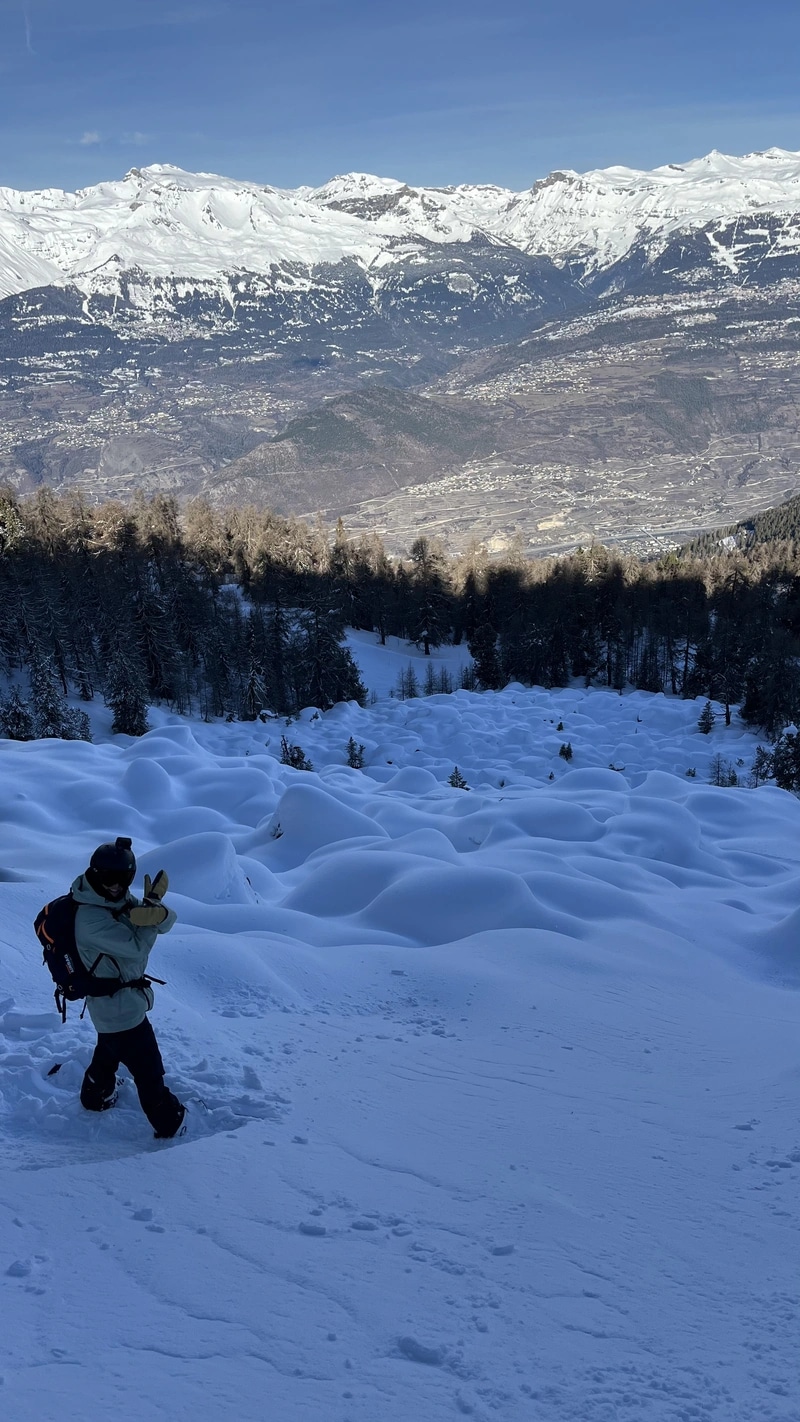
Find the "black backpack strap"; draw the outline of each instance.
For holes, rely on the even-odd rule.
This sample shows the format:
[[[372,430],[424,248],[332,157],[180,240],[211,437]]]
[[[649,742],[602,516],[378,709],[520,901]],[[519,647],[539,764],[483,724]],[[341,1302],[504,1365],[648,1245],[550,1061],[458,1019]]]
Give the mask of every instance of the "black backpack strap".
[[[81,1014],[81,1020],[85,1014],[88,996],[112,997],[121,989],[130,988],[144,991],[153,983],[166,986],[165,981],[145,974],[134,980],[123,980],[119,963],[112,954],[101,951],[87,971],[93,978],[98,965],[104,958],[111,962],[116,970],[117,979],[96,977],[96,982],[103,985],[99,992],[87,994]],[[61,990],[57,989],[55,996],[57,1005],[62,1016],[62,1021],[66,1022],[66,999],[59,1000]],[[109,906],[107,910],[117,922],[128,912],[126,908],[114,909]]]

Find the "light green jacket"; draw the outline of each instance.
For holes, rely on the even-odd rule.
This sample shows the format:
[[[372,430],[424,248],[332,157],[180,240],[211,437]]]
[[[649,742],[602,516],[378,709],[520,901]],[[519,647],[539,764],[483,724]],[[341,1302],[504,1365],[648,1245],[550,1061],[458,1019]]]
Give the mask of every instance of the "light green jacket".
[[[159,927],[136,927],[124,913],[143,901],[130,895],[111,912],[108,901],[92,889],[84,875],[80,875],[71,886],[72,895],[79,905],[75,923],[76,942],[81,959],[87,968],[92,968],[99,954],[104,954],[94,971],[97,977],[121,977],[126,981],[133,981],[145,975],[150,952],[158,935],[169,931],[177,920],[173,910]],[[153,991],[149,988],[122,988],[112,996],[86,998],[89,1015],[98,1032],[121,1032],[138,1026],[153,1005]]]

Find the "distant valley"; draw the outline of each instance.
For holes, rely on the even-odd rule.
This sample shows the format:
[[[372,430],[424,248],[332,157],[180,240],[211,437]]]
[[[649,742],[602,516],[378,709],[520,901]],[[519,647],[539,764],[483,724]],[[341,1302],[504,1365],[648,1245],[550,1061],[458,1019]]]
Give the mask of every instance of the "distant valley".
[[[376,530],[398,552],[421,530],[438,533],[456,548],[476,538],[496,550],[558,551],[595,539],[653,553],[782,501],[800,490],[800,155],[772,150],[737,160],[718,155],[647,175],[619,169],[588,175],[555,174],[523,195],[492,188],[426,190],[356,174],[292,194],[168,168],[135,169],[126,179],[78,194],[0,194],[0,479],[25,492],[43,483],[96,498],[160,490],[222,502],[250,501],[305,515],[343,516],[350,530]]]

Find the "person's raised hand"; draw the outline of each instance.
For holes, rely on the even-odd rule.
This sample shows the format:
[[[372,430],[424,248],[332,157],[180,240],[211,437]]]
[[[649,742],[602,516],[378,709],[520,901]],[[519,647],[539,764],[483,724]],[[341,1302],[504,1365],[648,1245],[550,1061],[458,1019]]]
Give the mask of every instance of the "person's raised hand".
[[[168,890],[169,882],[166,872],[162,868],[151,882],[149,875],[144,876],[144,897],[148,904],[157,903],[161,901]]]

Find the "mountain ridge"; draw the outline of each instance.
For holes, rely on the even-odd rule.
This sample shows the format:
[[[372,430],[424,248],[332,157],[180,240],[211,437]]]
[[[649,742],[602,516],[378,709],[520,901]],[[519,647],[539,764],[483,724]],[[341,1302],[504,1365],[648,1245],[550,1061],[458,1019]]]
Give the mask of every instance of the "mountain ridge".
[[[450,539],[557,552],[591,540],[618,541],[650,554],[791,496],[800,484],[800,153],[773,149],[739,158],[718,154],[645,172],[619,167],[583,174],[555,171],[521,194],[489,184],[426,188],[362,173],[340,175],[318,188],[281,189],[157,165],[75,193],[0,191],[0,479],[20,490],[79,487],[87,497],[128,496],[133,488],[270,504],[296,514],[346,515],[352,527],[382,532],[389,547],[404,548],[423,526]]]
[[[52,189],[27,192],[0,187],[0,298],[49,285],[76,285],[86,295],[114,291],[123,273],[212,281],[249,273],[281,279],[281,268],[312,268],[353,259],[377,288],[396,264],[427,246],[459,246],[479,235],[487,240],[561,265],[576,261],[587,274],[603,272],[625,258],[638,243],[665,244],[678,232],[701,230],[711,223],[766,214],[784,217],[800,213],[800,153],[774,148],[739,158],[714,152],[684,164],[670,164],[648,171],[617,166],[583,173],[557,170],[520,192],[484,183],[419,188],[397,179],[357,173],[340,175],[317,188],[284,189],[160,164],[130,169],[124,177],[71,192]],[[710,257],[731,268],[730,249],[715,253],[712,239]],[[800,252],[800,238],[793,234],[783,242]]]

